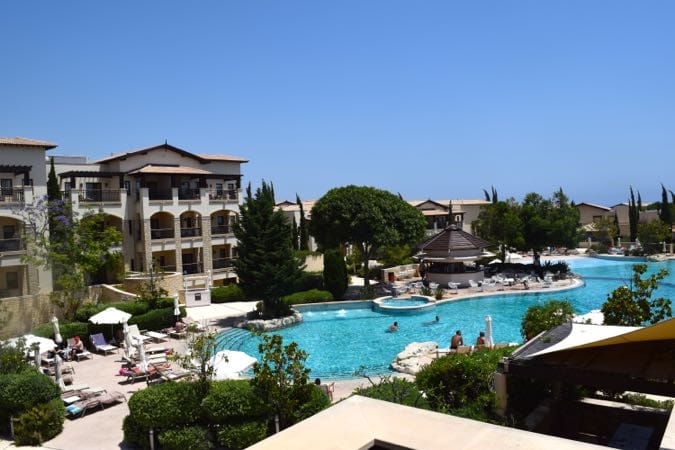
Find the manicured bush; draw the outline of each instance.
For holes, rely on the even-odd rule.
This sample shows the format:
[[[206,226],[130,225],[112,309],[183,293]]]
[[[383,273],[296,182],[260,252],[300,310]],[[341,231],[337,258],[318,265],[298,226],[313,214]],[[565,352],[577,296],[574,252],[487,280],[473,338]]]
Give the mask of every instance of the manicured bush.
[[[314,289],[322,290],[326,288],[324,288],[324,280],[322,272],[306,272],[302,271],[298,279],[294,281],[292,285],[291,292],[295,292],[306,291]]]
[[[367,397],[391,402],[423,409],[431,409],[427,400],[422,394],[416,383],[404,379],[391,377],[385,377],[377,384],[369,387],[357,388],[354,393],[360,395]]]
[[[175,325],[174,307],[160,309],[152,310],[140,315],[131,317],[128,323],[131,324],[137,324],[140,330],[160,330]],[[185,308],[180,306],[181,313],[181,317],[185,317]]]
[[[46,375],[33,371],[26,371],[16,374],[8,374],[0,375],[0,411],[9,415],[16,415],[26,411],[36,405],[48,402],[60,396],[60,390],[56,384]]]
[[[232,450],[237,450],[244,449],[264,439],[267,435],[267,425],[265,421],[250,421],[240,423],[221,426],[217,433],[217,440],[219,445]]]
[[[133,315],[138,315],[146,313],[149,309],[149,305],[146,302],[132,301],[126,302],[119,302],[95,305],[79,308],[76,313],[75,317],[78,322],[88,322],[90,317],[110,307],[113,307]],[[171,303],[171,307],[173,307],[173,300]]]
[[[169,297],[164,297],[166,298],[160,298],[156,303],[156,308],[153,309],[158,309],[173,308],[174,306],[174,302],[173,298]]]
[[[572,320],[574,313],[573,307],[569,301],[565,300],[551,300],[539,305],[534,305],[529,307],[521,322],[521,333],[528,341],[543,331],[549,330],[555,327]]]
[[[317,303],[329,301],[333,301],[333,297],[331,293],[327,291],[323,291],[315,289],[307,291],[297,292],[283,297],[284,302],[290,305],[302,304],[309,303]]]
[[[201,400],[196,384],[187,382],[161,384],[138,391],[132,395],[128,403],[131,416],[135,422],[146,429],[155,428],[168,430],[183,425],[190,425],[199,421],[201,414],[200,408]]]
[[[62,431],[65,417],[65,411],[62,400],[59,397],[46,403],[39,404],[18,415],[13,419],[15,443],[17,446],[30,445],[39,445],[46,441],[51,439],[57,435]]]
[[[237,284],[229,284],[231,285],[216,287],[211,290],[211,299],[212,303],[222,303],[240,301],[245,301],[247,300],[243,291]]]
[[[339,250],[327,250],[324,254],[324,267],[323,276],[326,290],[330,292],[337,299],[342,298],[348,287],[348,274],[344,259]]]
[[[90,333],[89,326],[90,324],[82,322],[73,322],[63,321],[59,323],[60,333],[64,341],[75,336],[85,337]],[[54,337],[52,322],[48,323],[42,324],[36,326],[31,330],[31,334],[38,336],[53,339]]]
[[[128,444],[131,447],[137,449],[146,450],[150,449],[148,428],[145,427],[138,423],[131,415],[127,415],[123,421],[123,427],[124,442]]]
[[[254,419],[265,415],[266,410],[260,399],[255,395],[253,389],[248,380],[227,380],[212,382],[208,395],[203,399],[201,407],[209,422],[215,424],[224,424],[247,419]]]
[[[209,431],[206,428],[198,426],[193,426],[176,429],[168,430],[159,435],[159,441],[164,450],[209,450],[214,448]]]
[[[312,385],[312,387],[309,400],[301,405],[295,413],[296,417],[296,422],[303,420],[331,406],[331,401],[323,390],[318,385]]]

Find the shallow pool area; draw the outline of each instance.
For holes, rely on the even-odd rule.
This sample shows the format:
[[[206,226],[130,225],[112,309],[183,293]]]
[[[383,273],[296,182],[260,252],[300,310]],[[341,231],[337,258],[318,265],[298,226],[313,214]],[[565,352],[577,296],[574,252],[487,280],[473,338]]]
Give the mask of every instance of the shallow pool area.
[[[515,294],[500,294],[477,298],[462,299],[437,305],[432,309],[412,315],[393,315],[372,310],[368,301],[343,307],[339,304],[328,308],[324,305],[306,308],[303,312],[304,320],[302,324],[274,332],[284,337],[285,342],[296,341],[308,354],[307,365],[312,371],[311,376],[325,378],[351,378],[361,366],[370,374],[387,373],[392,359],[410,342],[435,341],[445,347],[456,330],[461,330],[466,344],[474,344],[479,332],[485,329],[484,316],[492,315],[494,342],[521,342],[520,321],[528,307],[553,299],[567,299],[572,303],[576,311],[581,314],[600,308],[612,290],[627,283],[632,273],[632,262],[602,260],[593,258],[580,258],[569,261],[573,271],[582,275],[586,281],[583,287],[561,292],[546,292]],[[219,337],[221,347],[244,351],[257,358],[259,338],[244,330],[234,329],[223,332]],[[671,273],[656,292],[656,296],[675,298],[675,261],[648,264],[650,274],[667,267]],[[399,322],[399,331],[392,333],[384,332],[395,321]],[[440,316],[440,322],[435,322],[435,315]]]
[[[425,305],[430,302],[426,298],[413,296],[414,297],[406,298],[391,297],[383,299],[382,303],[386,306],[399,307],[405,307]]]

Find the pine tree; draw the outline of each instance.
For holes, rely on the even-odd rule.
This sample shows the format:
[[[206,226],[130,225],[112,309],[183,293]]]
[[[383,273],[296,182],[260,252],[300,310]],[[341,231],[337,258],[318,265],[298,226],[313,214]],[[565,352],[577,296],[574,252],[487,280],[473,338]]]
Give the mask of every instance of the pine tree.
[[[50,159],[50,170],[48,175],[47,186],[47,190],[48,200],[51,201],[61,200],[61,194],[58,180],[55,172],[54,159],[52,156]]]
[[[301,275],[301,264],[295,257],[289,237],[291,227],[282,211],[275,208],[273,185],[263,182],[253,196],[250,183],[246,191],[246,197],[240,211],[240,219],[234,225],[234,233],[238,241],[238,257],[234,264],[239,278],[241,287],[248,298],[262,300],[264,317],[279,317],[290,314],[290,309],[280,298],[288,294],[291,286]]]
[[[299,245],[299,249],[305,251],[309,250],[309,238],[308,225],[305,216],[303,203],[301,201],[298,195],[296,193],[296,201],[299,207],[300,211],[299,237],[300,240]]]

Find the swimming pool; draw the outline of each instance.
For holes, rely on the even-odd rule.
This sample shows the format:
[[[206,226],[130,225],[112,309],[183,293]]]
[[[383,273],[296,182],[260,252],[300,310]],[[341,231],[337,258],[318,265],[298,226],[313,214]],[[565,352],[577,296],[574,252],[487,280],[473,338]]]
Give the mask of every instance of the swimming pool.
[[[309,355],[306,364],[312,371],[311,376],[331,379],[353,377],[354,372],[362,366],[370,374],[390,372],[389,365],[397,354],[410,342],[435,341],[445,347],[456,330],[462,330],[466,343],[474,343],[479,331],[484,330],[484,316],[492,315],[494,342],[521,342],[520,325],[522,317],[529,306],[539,304],[551,299],[566,299],[571,301],[577,312],[582,314],[594,309],[599,309],[611,291],[626,283],[632,272],[632,262],[610,261],[591,258],[582,258],[570,261],[572,270],[584,276],[586,283],[584,287],[562,292],[527,293],[522,295],[501,295],[461,300],[438,305],[430,311],[410,316],[392,315],[372,311],[367,303],[346,308],[331,309],[320,306],[315,310],[303,312],[304,320],[302,324],[274,332],[284,337],[284,342],[296,341]],[[257,346],[260,339],[244,330],[227,330],[219,336],[221,348],[226,348],[243,351],[254,357],[258,356]],[[657,272],[661,268],[668,268],[671,273],[654,295],[675,299],[675,261],[659,263],[649,263],[649,273]],[[399,322],[399,332],[385,333],[386,328],[395,320]],[[439,323],[432,323],[436,315],[440,316]]]

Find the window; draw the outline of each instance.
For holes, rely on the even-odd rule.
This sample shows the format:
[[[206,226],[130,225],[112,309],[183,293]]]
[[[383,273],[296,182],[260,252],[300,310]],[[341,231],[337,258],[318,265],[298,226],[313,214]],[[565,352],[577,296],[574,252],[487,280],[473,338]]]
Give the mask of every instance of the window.
[[[128,220],[128,231],[129,235],[132,235],[133,233],[133,224],[132,220]]]
[[[202,297],[201,293],[195,293],[195,301],[201,301]]]
[[[160,228],[159,219],[154,218],[156,219],[151,219],[151,229],[158,229]]]
[[[218,226],[222,226],[225,225],[225,216],[223,215],[218,215],[217,218],[217,224]]]
[[[15,226],[13,225],[4,225],[3,228],[3,239],[11,239],[15,237],[16,233]]]
[[[221,183],[216,183],[215,185],[215,189],[217,198],[221,198],[223,194],[223,184]]]
[[[131,185],[129,180],[125,180],[124,183],[124,187],[127,192],[127,195],[130,195],[131,193]]]
[[[13,180],[11,179],[0,179],[0,190],[3,196],[8,196],[12,195]]]
[[[19,285],[18,272],[7,272],[6,275],[6,288],[9,289],[19,289]]]

